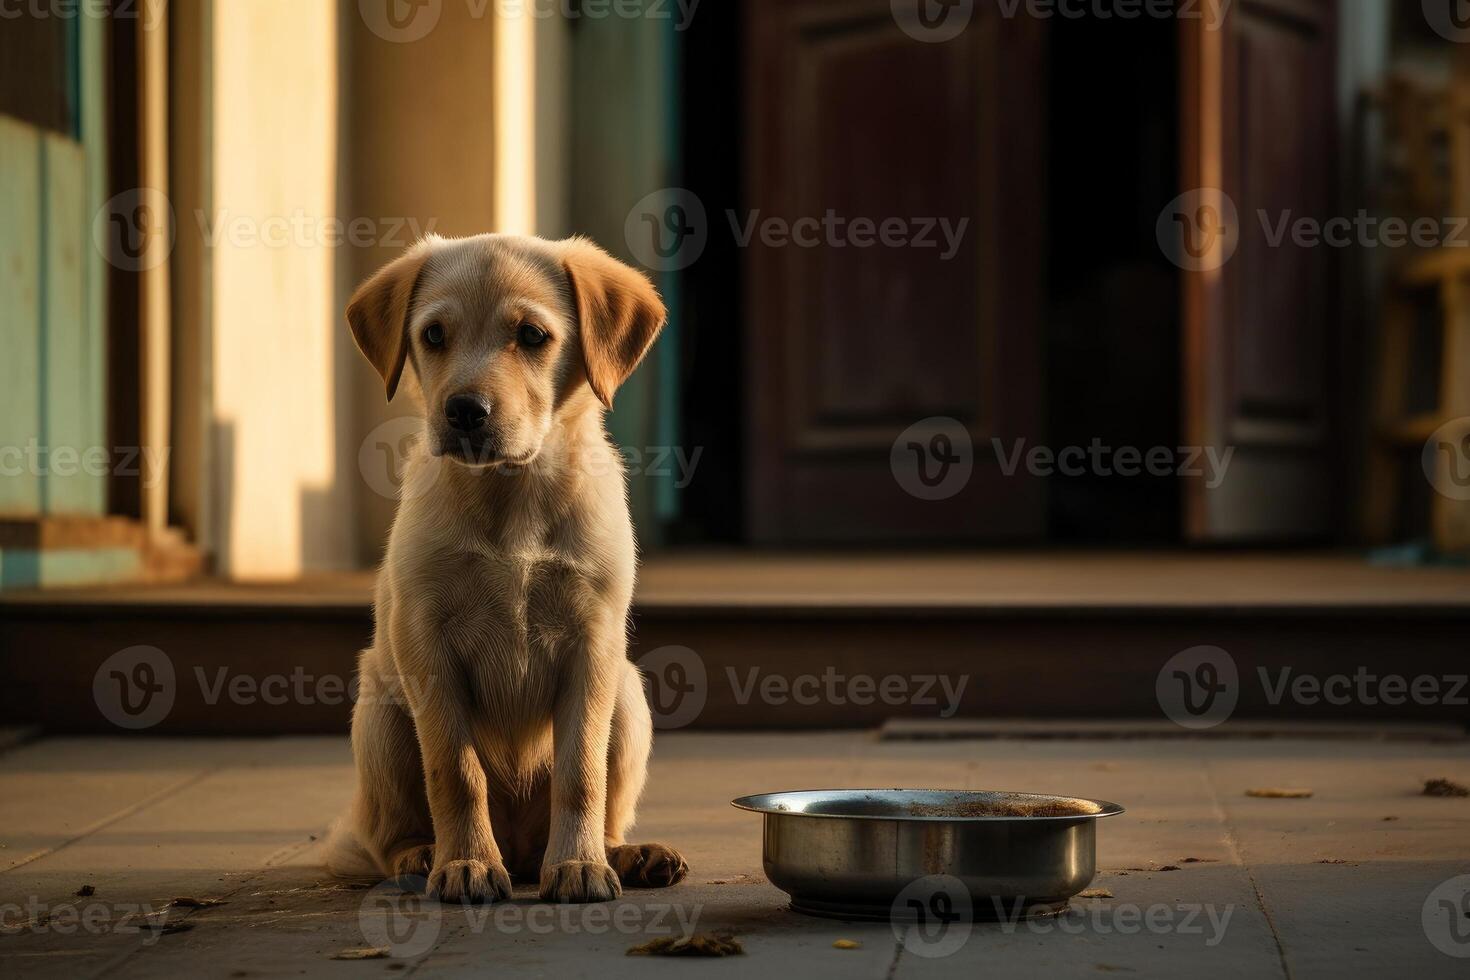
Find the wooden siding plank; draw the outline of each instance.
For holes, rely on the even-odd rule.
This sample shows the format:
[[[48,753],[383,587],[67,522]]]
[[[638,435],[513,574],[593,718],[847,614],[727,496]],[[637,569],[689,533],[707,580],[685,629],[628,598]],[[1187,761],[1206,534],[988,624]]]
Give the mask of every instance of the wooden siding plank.
[[[90,239],[92,223],[107,198],[108,153],[105,85],[107,76],[106,23],[103,18],[85,17],[80,19],[79,96],[79,131],[85,154],[85,208],[84,243]],[[78,374],[92,396],[84,416],[91,445],[107,446],[106,390],[106,327],[108,264],[95,246],[83,248],[85,285],[83,360]],[[83,505],[87,513],[100,514],[107,510],[107,481],[105,477],[86,487],[88,495]]]
[[[86,372],[89,342],[86,319],[87,242],[86,191],[86,157],[82,146],[71,139],[47,134],[42,143],[44,199],[42,228],[44,301],[42,305],[41,407],[48,446],[46,473],[43,483],[42,506],[46,513],[99,513],[107,460],[92,421],[101,394]]]
[[[0,359],[0,513],[36,513],[41,507],[42,483],[33,449],[42,431],[38,382],[40,374],[40,325],[42,305],[39,238],[41,223],[40,137],[34,127],[0,116],[0,347],[5,353]]]

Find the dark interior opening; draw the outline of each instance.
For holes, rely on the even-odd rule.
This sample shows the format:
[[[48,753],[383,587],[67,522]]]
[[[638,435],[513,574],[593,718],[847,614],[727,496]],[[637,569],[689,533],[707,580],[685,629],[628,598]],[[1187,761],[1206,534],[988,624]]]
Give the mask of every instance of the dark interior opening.
[[[742,19],[738,3],[704,6],[681,35],[683,185],[703,203],[711,232],[701,257],[680,274],[682,441],[689,452],[700,450],[698,477],[681,490],[679,516],[667,531],[672,544],[737,543],[744,538],[744,376],[742,256],[733,236],[727,233],[726,214],[742,208]]]
[[[1105,19],[1089,17],[1054,17],[1049,23],[1048,213],[1047,230],[1046,442],[1052,447],[1131,446],[1140,450],[1181,445],[1180,326],[1179,270],[1167,260],[1156,238],[1155,217],[1178,192],[1178,26],[1171,18]],[[1080,476],[1052,475],[1048,488],[1048,538],[1058,543],[1159,544],[1180,540],[1180,480],[1174,476],[1111,477],[1093,472]]]
[[[1106,19],[1057,17],[1048,22],[1049,114],[1035,123],[1048,129],[1046,237],[1045,425],[1031,440],[1052,447],[1169,447],[1172,452],[1181,442],[1179,271],[1167,260],[1156,239],[1154,217],[1178,192],[1177,26],[1170,18]],[[671,544],[738,543],[744,539],[743,462],[745,400],[742,253],[724,227],[727,212],[743,209],[743,100],[741,15],[736,4],[707,9],[681,34],[683,91],[700,95],[684,102],[682,116],[682,184],[702,201],[712,230],[704,254],[682,273],[679,313],[682,321],[681,405],[686,449],[702,449],[699,477],[681,491],[679,518],[668,530]],[[1049,543],[1136,545],[1175,543],[1180,539],[1180,480],[1174,476],[1111,477],[1091,474],[1050,477],[1047,539]]]

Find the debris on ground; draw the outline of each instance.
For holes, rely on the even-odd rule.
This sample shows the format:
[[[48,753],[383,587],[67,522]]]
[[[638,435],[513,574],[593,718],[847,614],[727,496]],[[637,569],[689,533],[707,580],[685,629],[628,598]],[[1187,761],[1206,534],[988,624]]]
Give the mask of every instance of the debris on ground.
[[[1254,798],[1290,799],[1309,798],[1313,796],[1314,790],[1306,788],[1278,788],[1271,787],[1267,788],[1247,789],[1245,795]]]
[[[1097,887],[1084,890],[1077,894],[1079,898],[1113,898],[1114,896],[1110,890],[1104,887]]]
[[[849,939],[838,939],[833,942],[832,946],[836,949],[847,950],[857,949],[861,947],[861,942]]]
[[[1399,817],[1392,815],[1382,817],[1382,822],[1387,822],[1398,821]]]
[[[743,945],[729,932],[697,933],[682,937],[661,937],[628,949],[625,955],[634,956],[707,957],[721,957],[744,954]]]
[[[76,897],[90,897],[94,895],[96,890],[92,884],[84,884],[74,893]]]
[[[1445,778],[1425,780],[1422,795],[1434,797],[1465,797],[1470,796],[1470,788]]]
[[[1323,858],[1325,859],[1320,859],[1315,863],[1334,865],[1342,865],[1352,863],[1347,860],[1339,858]]]
[[[705,884],[716,885],[743,884],[758,884],[760,880],[748,874],[742,873],[731,877],[707,880]]]
[[[1217,863],[1220,859],[1212,858],[1186,857],[1181,859],[1181,864],[1204,863]]]
[[[152,913],[140,913],[124,918],[119,925],[119,932],[131,928],[139,931],[147,930],[156,935],[170,935],[194,929],[193,924],[183,921],[169,918],[165,911]]]
[[[223,900],[208,898],[204,899],[186,896],[174,897],[167,907],[174,908],[200,909],[213,907],[225,904]]]
[[[331,955],[332,960],[367,960],[388,958],[390,951],[388,947],[367,947],[365,948],[344,948]]]
[[[1175,871],[1181,870],[1179,866],[1170,864],[1172,865],[1164,865],[1158,868],[1157,870],[1162,872]]]

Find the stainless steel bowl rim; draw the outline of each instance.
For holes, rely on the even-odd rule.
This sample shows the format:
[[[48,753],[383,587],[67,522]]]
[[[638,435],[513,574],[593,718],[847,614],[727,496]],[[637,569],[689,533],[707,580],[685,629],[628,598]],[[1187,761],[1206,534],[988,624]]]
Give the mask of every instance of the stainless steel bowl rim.
[[[931,823],[1022,822],[1026,823],[1089,820],[1118,815],[1126,811],[1121,805],[1108,801],[1068,796],[999,790],[948,790],[888,788],[843,788],[792,790],[749,795],[731,801],[732,805],[740,809],[773,816],[814,818],[840,820],[889,821]],[[776,804],[783,798],[795,799],[826,795],[861,797],[877,794],[929,795],[948,801],[956,797],[1016,797],[1029,799],[1090,804],[1098,808],[1098,812],[1041,816],[999,815],[975,816],[945,816],[941,815],[813,813],[804,810],[779,808]]]

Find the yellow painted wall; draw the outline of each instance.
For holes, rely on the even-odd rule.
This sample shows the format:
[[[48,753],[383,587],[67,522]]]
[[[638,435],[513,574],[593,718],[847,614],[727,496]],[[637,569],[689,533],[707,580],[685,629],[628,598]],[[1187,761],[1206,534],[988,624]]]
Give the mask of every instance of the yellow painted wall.
[[[288,578],[310,567],[350,564],[351,487],[337,467],[334,350],[341,343],[335,287],[336,248],[317,229],[337,218],[338,10],[333,0],[226,0],[213,5],[212,210],[179,216],[181,234],[204,235],[210,246],[215,514],[218,570],[236,579]]]

